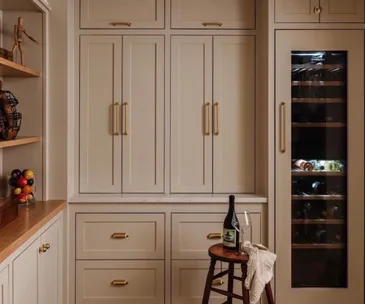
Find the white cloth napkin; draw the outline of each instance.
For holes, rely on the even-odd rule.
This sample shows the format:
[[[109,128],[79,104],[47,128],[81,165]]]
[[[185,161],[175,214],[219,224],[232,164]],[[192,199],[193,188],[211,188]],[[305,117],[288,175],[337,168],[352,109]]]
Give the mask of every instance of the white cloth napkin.
[[[253,244],[249,241],[245,241],[242,245],[243,251],[247,252],[249,256],[249,260],[247,263],[247,276],[244,284],[245,284],[246,289],[250,291],[250,304],[257,304],[259,301],[266,284],[272,279],[273,275],[273,269],[277,256],[277,255],[269,251],[266,247],[261,244]]]

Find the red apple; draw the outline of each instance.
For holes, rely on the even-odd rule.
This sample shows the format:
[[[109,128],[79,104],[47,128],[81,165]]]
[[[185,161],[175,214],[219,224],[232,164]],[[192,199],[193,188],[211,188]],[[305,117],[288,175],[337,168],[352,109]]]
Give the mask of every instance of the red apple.
[[[18,186],[22,188],[26,186],[27,184],[27,179],[23,178],[25,177],[20,177],[17,181]]]
[[[18,201],[21,203],[25,203],[27,202],[27,198],[25,194],[24,193],[20,193],[18,196]]]

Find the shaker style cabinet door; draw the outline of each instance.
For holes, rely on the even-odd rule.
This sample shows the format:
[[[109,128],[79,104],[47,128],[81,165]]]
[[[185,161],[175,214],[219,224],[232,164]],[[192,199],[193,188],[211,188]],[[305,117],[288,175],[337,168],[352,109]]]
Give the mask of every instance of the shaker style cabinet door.
[[[320,0],[321,7],[320,20],[322,22],[364,22],[364,0]]]
[[[339,304],[349,302],[364,303],[364,125],[364,32],[360,30],[283,30],[276,33],[276,110],[276,194],[276,246],[277,260],[276,301],[282,304],[291,304],[294,298],[297,304],[321,304],[326,303]]]
[[[230,0],[230,2],[209,0],[172,0],[171,7],[171,28],[203,28],[250,29],[255,29],[255,0]]]
[[[319,22],[319,16],[320,0],[275,0],[275,22],[291,22],[295,23],[302,22],[308,23],[309,22]],[[342,0],[344,2],[348,0]]]
[[[117,36],[81,36],[80,63],[80,163],[79,171],[80,185],[80,193],[121,193],[122,181],[122,146],[121,123],[121,111],[122,57],[122,38]]]
[[[0,272],[0,304],[6,304],[10,303],[9,284],[9,268],[8,266]]]
[[[255,123],[254,119],[255,113],[255,38],[251,36],[239,36],[221,37],[214,37],[214,61],[213,96],[214,100],[213,109],[213,193],[254,193],[255,169]]]
[[[171,193],[185,192],[200,193],[212,193],[212,134],[211,121],[212,99],[212,37],[198,36],[173,36],[171,39],[171,70]]]
[[[123,81],[122,126],[123,148],[123,193],[129,193],[163,193],[164,185],[164,36],[123,36]]]
[[[106,0],[102,1],[98,0],[80,0],[80,4],[81,28],[114,28],[118,29],[149,28],[164,28],[164,0]]]

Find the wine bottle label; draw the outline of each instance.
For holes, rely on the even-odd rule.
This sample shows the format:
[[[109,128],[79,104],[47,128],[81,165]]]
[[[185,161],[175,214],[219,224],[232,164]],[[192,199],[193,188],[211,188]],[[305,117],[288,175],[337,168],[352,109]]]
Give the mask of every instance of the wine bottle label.
[[[234,229],[228,229],[224,228],[223,231],[223,245],[227,247],[235,248],[236,246],[236,230]]]

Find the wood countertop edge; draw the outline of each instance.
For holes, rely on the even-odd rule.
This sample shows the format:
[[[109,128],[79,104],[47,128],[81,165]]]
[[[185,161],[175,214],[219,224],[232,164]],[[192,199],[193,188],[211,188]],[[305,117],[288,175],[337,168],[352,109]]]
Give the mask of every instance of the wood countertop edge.
[[[52,200],[50,201],[40,202],[35,204],[58,204],[55,208],[49,211],[45,211],[43,216],[27,229],[17,237],[14,239],[9,240],[5,238],[2,240],[1,234],[5,229],[9,229],[9,227],[14,226],[18,224],[22,224],[26,219],[22,215],[20,209],[20,214],[18,218],[13,221],[0,229],[0,264],[5,260],[11,255],[27,241],[34,235],[53,218],[61,212],[67,207],[67,202],[63,200]],[[25,207],[18,207],[21,208],[27,208]]]

